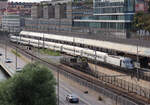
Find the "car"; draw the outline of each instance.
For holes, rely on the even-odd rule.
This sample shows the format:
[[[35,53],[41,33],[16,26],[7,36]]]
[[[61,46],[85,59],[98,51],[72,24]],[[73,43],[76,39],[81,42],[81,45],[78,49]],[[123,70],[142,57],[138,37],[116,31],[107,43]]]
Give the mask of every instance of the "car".
[[[21,72],[22,70],[22,68],[18,67],[16,68],[16,72]]]
[[[0,56],[2,56],[2,53],[0,53]]]
[[[5,59],[5,63],[11,63],[13,61],[11,59],[7,58]]]
[[[66,100],[71,103],[79,103],[79,99],[76,95],[70,94],[69,93],[66,97]]]

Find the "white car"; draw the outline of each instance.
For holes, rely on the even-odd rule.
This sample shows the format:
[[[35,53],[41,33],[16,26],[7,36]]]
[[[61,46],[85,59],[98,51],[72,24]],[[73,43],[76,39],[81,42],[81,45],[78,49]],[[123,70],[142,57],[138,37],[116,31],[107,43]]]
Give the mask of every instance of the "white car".
[[[70,94],[69,93],[66,97],[66,100],[71,103],[79,103],[79,98],[77,96]]]
[[[18,67],[16,68],[16,72],[21,72],[22,70],[22,68]]]
[[[11,59],[7,58],[5,59],[5,63],[11,63],[13,61]]]

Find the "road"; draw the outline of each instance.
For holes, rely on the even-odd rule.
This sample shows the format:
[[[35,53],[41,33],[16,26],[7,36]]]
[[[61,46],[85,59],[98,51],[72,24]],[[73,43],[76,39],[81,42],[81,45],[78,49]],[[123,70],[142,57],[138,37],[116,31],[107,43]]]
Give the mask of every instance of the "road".
[[[0,82],[7,79],[7,77],[3,71],[1,69],[0,71]]]
[[[59,95],[60,105],[74,105],[74,103],[70,103],[67,101],[66,100],[66,96],[67,94],[71,94],[75,92],[74,91],[70,91],[69,89],[64,86],[62,82],[60,82],[60,88],[59,92],[60,96]],[[83,101],[80,97],[81,96],[78,96],[79,94],[76,95],[79,97],[80,100],[78,104],[79,105],[90,105],[84,102],[86,101]]]
[[[16,49],[12,49],[8,47],[7,48],[7,49],[5,53],[5,47],[4,49],[5,46],[2,47],[0,47],[0,53],[2,53],[2,56],[0,57],[1,61],[3,61],[5,64],[5,66],[6,64],[8,68],[10,68],[12,73],[15,73],[16,71],[16,64],[17,64],[17,68],[22,68],[28,63],[26,62],[22,59],[19,57],[17,57],[17,63],[16,62],[16,55],[12,53],[12,50],[16,51],[14,50]],[[5,54],[6,54],[6,58],[8,58],[12,60],[12,63],[6,63],[4,62],[5,60]]]

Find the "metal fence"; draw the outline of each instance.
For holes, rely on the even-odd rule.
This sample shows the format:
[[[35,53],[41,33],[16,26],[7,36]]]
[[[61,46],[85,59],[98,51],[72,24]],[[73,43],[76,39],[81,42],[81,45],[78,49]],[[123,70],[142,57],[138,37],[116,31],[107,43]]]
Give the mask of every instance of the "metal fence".
[[[107,97],[113,100],[115,104],[116,105],[139,105],[139,104],[138,104],[134,102],[133,102],[126,98],[116,94],[102,87],[94,85],[94,84],[85,80],[78,78],[78,77],[64,71],[60,71],[60,73],[64,75],[66,77],[75,81],[81,85],[89,88],[95,90],[95,91],[100,93],[101,94],[102,94]],[[145,105],[144,104],[140,104],[141,105]]]
[[[91,74],[95,76],[93,77],[95,77],[101,81],[103,81],[103,82],[111,84],[115,86],[123,89],[128,91],[129,92],[134,93],[138,95],[142,96],[148,99],[150,99],[150,89],[140,86],[134,83],[129,82],[125,80],[117,78],[118,77],[108,75],[97,71],[96,71]]]

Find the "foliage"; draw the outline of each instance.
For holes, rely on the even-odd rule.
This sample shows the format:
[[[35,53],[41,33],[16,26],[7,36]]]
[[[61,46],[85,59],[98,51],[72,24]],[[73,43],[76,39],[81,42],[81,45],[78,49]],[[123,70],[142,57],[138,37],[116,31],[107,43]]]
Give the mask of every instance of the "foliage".
[[[136,30],[136,31],[141,29],[144,30],[150,31],[150,14],[149,13],[139,12],[134,15],[133,25],[133,29]]]
[[[40,49],[40,52],[43,54],[47,54],[51,56],[60,56],[60,52],[55,51],[48,49]]]
[[[55,87],[56,83],[54,78],[52,74],[49,69],[43,66],[38,63],[33,63],[35,64],[28,64],[28,65],[24,67],[22,72],[17,74],[13,77],[7,80],[0,84],[0,105],[56,105],[56,100]]]
[[[149,6],[148,10],[150,14],[150,1],[148,1],[148,8]]]

